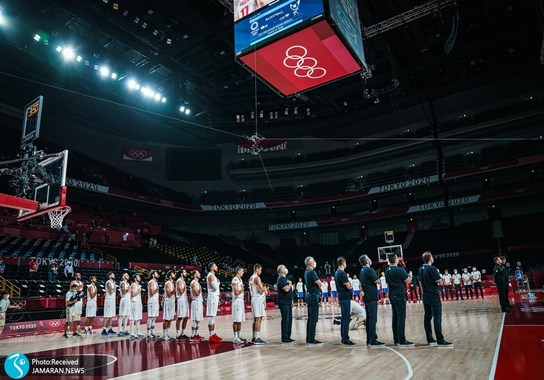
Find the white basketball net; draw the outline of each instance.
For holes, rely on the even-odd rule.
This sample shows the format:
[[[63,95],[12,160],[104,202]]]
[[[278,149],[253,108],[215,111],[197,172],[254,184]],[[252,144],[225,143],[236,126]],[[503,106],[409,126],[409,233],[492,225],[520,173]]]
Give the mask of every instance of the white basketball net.
[[[71,212],[71,207],[67,206],[63,206],[65,207],[59,207],[48,212],[48,216],[49,214],[51,228],[59,230],[62,228],[64,218],[67,214]]]

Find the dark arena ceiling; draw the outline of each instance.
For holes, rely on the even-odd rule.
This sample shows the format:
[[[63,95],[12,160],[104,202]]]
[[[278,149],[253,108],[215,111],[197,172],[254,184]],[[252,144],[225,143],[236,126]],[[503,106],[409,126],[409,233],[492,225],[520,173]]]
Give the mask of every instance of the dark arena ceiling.
[[[436,8],[428,14],[389,30],[379,30],[365,38],[365,54],[373,76],[366,80],[356,75],[291,98],[282,98],[235,62],[233,50],[233,16],[229,9],[229,0],[65,0],[2,0],[0,4],[5,22],[0,28],[0,100],[2,114],[14,113],[39,93],[46,94],[47,113],[72,124],[92,123],[92,127],[115,135],[161,142],[182,142],[188,145],[202,145],[238,141],[255,130],[255,118],[260,124],[260,131],[268,137],[339,137],[335,129],[356,123],[354,128],[342,131],[342,137],[365,137],[364,120],[392,114],[410,107],[446,98],[463,98],[466,91],[487,86],[487,93],[494,92],[493,86],[508,86],[505,82],[537,84],[542,78],[542,9],[539,1],[530,0],[430,1],[386,0],[358,0],[363,31],[410,10],[433,3]],[[129,92],[127,84],[131,77],[150,85],[166,99],[165,103],[146,100]],[[71,47],[76,55],[81,55],[81,62],[65,63],[56,46]],[[101,79],[99,69],[107,65],[116,79]],[[179,113],[180,105],[190,109],[190,116]]]

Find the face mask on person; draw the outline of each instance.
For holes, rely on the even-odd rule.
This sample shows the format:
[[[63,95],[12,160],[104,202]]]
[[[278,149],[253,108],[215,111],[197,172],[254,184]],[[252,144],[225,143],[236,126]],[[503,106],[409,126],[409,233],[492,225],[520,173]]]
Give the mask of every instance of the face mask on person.
[[[285,275],[287,275],[289,273],[287,268],[285,271]]]
[[[466,269],[465,268],[464,273],[467,273],[469,271]]]

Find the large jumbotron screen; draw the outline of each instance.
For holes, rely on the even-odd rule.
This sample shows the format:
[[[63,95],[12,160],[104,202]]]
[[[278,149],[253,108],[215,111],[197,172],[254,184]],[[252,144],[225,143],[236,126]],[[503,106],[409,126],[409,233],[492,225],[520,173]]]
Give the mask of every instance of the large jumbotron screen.
[[[304,29],[239,58],[240,60],[269,84],[283,94],[289,96],[357,72],[361,67],[325,20]]]

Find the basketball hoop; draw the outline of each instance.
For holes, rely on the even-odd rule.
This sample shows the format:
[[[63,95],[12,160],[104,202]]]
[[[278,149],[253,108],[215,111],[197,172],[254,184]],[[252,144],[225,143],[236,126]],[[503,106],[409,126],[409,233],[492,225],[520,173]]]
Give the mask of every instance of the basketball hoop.
[[[59,230],[62,228],[64,218],[67,214],[71,212],[71,207],[69,206],[61,206],[63,207],[59,207],[55,208],[48,212],[48,216],[49,214],[51,228]]]

